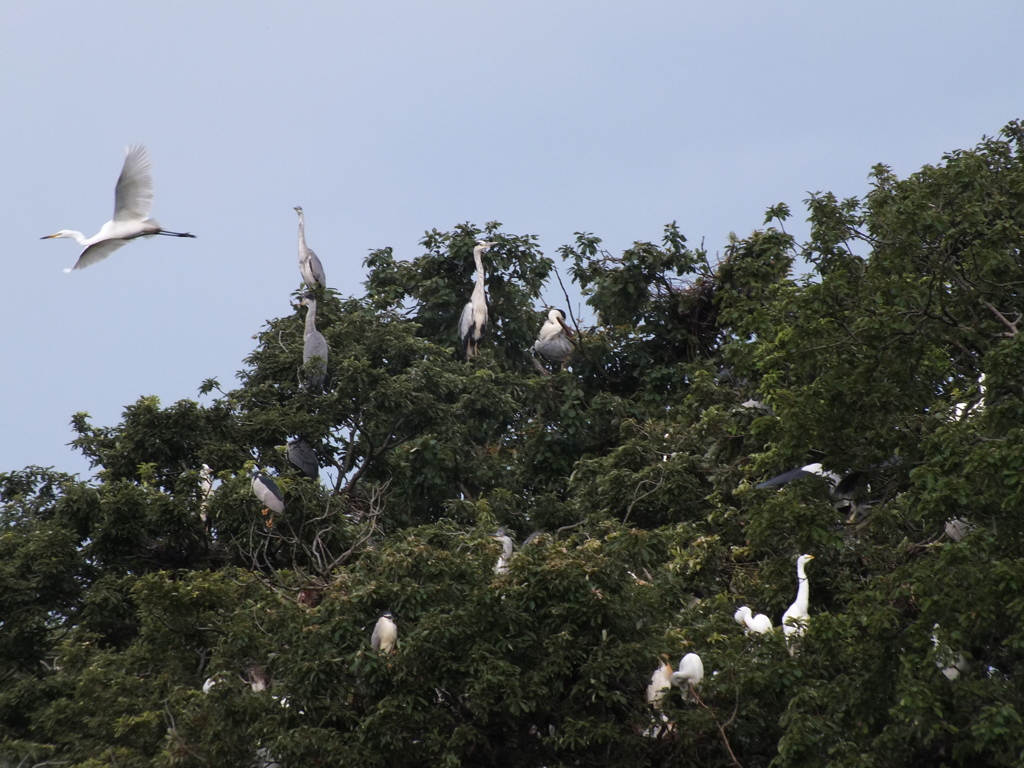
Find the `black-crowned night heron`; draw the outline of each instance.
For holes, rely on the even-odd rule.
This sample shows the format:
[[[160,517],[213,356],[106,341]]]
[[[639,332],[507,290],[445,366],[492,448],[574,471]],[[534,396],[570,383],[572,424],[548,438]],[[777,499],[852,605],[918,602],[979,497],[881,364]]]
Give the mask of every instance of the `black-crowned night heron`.
[[[271,513],[280,514],[285,509],[285,502],[281,491],[272,477],[256,468],[253,470],[252,489],[254,494],[264,507],[262,513],[266,519],[266,523],[269,528],[272,524]]]
[[[386,611],[377,621],[371,636],[371,647],[376,651],[387,654],[390,654],[396,651],[398,632],[397,625],[391,613]]]

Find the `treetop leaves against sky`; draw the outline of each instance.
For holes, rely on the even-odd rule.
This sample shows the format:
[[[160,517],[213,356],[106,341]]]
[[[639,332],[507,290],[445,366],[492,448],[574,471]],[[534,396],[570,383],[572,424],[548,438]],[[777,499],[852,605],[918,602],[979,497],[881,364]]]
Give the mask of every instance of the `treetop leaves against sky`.
[[[764,230],[733,240],[716,262],[669,224],[660,244],[641,242],[615,256],[586,232],[561,250],[597,321],[589,328],[569,312],[574,353],[564,366],[529,352],[550,310],[538,300],[555,267],[530,238],[468,224],[424,236],[422,257],[403,263],[384,248],[367,258],[366,295],[347,299],[317,284],[315,325],[330,350],[316,371],[303,363],[306,309],[267,322],[232,391],[206,381],[203,402],[138,399],[115,427],[98,427],[78,413],[75,445],[98,469],[88,482],[35,466],[0,475],[0,752],[3,764],[87,766],[362,765],[625,766],[1017,765],[1024,757],[1024,546],[1024,345],[1017,332],[1024,313],[1024,125],[1012,122],[1001,133],[902,180],[880,165],[864,199],[810,196],[811,240],[799,245],[785,231],[788,206],[771,208]],[[458,318],[474,287],[476,241],[498,243],[486,256],[488,328],[468,362],[459,351]],[[813,554],[808,615],[801,638],[787,645],[781,618],[793,599],[796,558]],[[652,708],[645,694],[653,669],[698,654],[705,674],[692,688],[670,687]],[[391,654],[374,652],[370,634],[385,612],[402,628]],[[254,469],[272,479],[285,503],[268,516],[253,493]],[[772,621],[769,632],[745,632],[733,617],[744,604]],[[822,470],[760,488],[766,479],[813,464]],[[958,520],[956,542],[943,531]]]

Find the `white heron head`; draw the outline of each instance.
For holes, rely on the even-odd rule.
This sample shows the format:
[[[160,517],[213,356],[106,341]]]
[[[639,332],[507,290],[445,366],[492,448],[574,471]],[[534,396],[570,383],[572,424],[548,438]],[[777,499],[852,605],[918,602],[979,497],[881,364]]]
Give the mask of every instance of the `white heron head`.
[[[82,234],[76,231],[66,230],[61,230],[53,234],[46,236],[39,239],[67,238],[73,239],[77,236]]]

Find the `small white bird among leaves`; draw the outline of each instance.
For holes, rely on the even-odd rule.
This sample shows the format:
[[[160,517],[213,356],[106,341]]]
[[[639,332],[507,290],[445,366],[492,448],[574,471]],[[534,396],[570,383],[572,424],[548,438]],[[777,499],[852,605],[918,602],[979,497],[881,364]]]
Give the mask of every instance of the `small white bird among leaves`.
[[[764,614],[758,614],[754,615],[751,609],[747,606],[741,606],[734,614],[735,621],[744,627],[745,633],[765,634],[771,631],[773,627],[770,617]]]
[[[671,681],[680,688],[684,699],[688,701],[693,701],[693,691],[704,678],[704,668],[702,660],[698,654],[691,652],[683,656],[679,663],[678,671],[672,672]]]
[[[398,628],[392,614],[386,611],[378,620],[371,635],[371,647],[376,651],[386,654],[393,654],[397,649]]]

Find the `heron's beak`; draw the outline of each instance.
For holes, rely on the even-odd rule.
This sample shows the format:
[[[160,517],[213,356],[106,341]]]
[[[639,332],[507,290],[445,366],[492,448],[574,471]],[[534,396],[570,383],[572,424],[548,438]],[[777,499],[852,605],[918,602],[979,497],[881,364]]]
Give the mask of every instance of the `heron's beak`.
[[[562,318],[558,318],[558,322],[565,331],[567,335],[571,337],[575,335],[573,329],[569,327],[566,323]]]
[[[816,558],[812,555],[808,555],[808,559],[811,560],[815,559]]]
[[[40,239],[48,239],[55,238],[59,235],[57,233],[50,235],[41,237]]]

